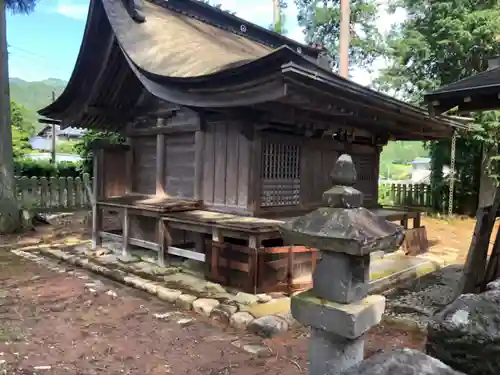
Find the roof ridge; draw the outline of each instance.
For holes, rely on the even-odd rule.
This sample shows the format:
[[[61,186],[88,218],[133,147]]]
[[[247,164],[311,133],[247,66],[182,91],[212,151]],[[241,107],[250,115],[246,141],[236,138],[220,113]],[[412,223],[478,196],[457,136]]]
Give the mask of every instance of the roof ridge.
[[[457,81],[452,82],[443,86],[442,87],[427,94],[426,95],[432,96],[433,94],[444,93],[450,91],[450,88],[452,88],[464,82],[495,71],[500,71],[500,67],[495,67],[497,68],[487,69],[483,71],[461,79]]]
[[[283,45],[290,45],[296,49],[298,53],[302,53],[305,48],[309,55],[313,54],[318,55],[322,50],[296,41],[292,39],[274,32],[256,24],[223,10],[198,0],[145,0],[147,1],[180,14],[182,14],[210,25],[254,41],[273,49],[279,48]],[[239,30],[234,27],[229,27],[212,21],[207,17],[203,17],[198,14],[191,13],[184,9],[190,5],[195,5],[207,11],[213,12],[233,22],[239,21],[241,22]],[[249,26],[254,32],[266,34],[271,39],[276,39],[275,43],[264,40],[248,33]]]

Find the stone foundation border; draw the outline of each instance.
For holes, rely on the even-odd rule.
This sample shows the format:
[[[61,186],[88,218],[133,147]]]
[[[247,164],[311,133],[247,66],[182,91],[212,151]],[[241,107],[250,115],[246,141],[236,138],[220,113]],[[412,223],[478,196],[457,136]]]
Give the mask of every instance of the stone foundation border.
[[[291,316],[290,312],[280,312],[273,315],[267,315],[256,318],[247,311],[238,311],[238,307],[223,303],[214,298],[199,298],[194,295],[186,293],[180,290],[162,286],[157,282],[145,278],[132,273],[117,269],[111,269],[85,257],[67,253],[60,249],[34,245],[10,251],[17,255],[34,261],[37,253],[42,256],[42,260],[48,258],[63,262],[92,272],[101,276],[155,296],[161,300],[185,310],[191,310],[197,313],[211,318],[228,325],[238,330],[246,330],[265,338],[271,337],[276,334],[287,331],[292,327],[300,324]],[[427,334],[427,328],[415,320],[384,314],[382,322],[398,329]]]
[[[226,324],[239,331],[247,331],[264,338],[269,338],[279,333],[285,332],[298,323],[293,318],[290,313],[279,313],[275,315],[267,315],[256,318],[248,312],[239,310],[236,306],[222,303],[214,298],[200,298],[179,290],[162,286],[157,282],[117,269],[111,269],[81,256],[67,253],[61,250],[48,247],[29,246],[23,249],[10,250],[14,254],[41,264],[55,270],[59,271],[48,263],[47,258],[61,261],[73,266],[87,270],[109,279],[155,296],[161,300],[181,309],[194,312]]]

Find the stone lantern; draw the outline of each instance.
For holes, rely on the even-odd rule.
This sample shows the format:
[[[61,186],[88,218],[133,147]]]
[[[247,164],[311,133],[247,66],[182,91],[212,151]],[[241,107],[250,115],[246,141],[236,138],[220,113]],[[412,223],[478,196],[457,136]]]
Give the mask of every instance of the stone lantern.
[[[309,375],[328,375],[339,374],[348,368],[363,360],[364,348],[363,334],[372,327],[379,323],[385,308],[385,297],[376,295],[368,296],[370,253],[377,251],[393,252],[399,247],[404,237],[403,230],[400,226],[384,220],[361,206],[363,199],[362,193],[353,187],[357,177],[351,156],[344,153],[338,158],[331,175],[334,186],[323,194],[323,206],[308,214],[284,222],[279,228],[286,242],[318,249],[321,257],[313,274],[313,288],[292,297],[291,306],[292,315],[301,323],[311,327],[311,340],[309,350]]]

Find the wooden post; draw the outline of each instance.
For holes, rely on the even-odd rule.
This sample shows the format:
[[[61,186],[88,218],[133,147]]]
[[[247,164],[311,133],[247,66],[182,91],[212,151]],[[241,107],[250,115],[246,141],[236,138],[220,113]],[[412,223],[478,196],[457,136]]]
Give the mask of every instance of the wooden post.
[[[203,183],[204,169],[203,171],[204,163],[205,135],[205,133],[202,128],[195,133],[195,168],[194,191],[194,200],[203,200]]]
[[[125,193],[128,194],[132,193],[133,187],[133,153],[132,138],[128,137],[127,136],[126,141],[130,148],[126,153],[125,167],[126,179]]]
[[[102,245],[102,240],[99,233],[102,228],[102,209],[98,206],[98,201],[101,197],[101,181],[100,174],[102,162],[102,157],[103,153],[102,150],[97,150],[94,152],[93,165],[93,172],[92,213],[92,249],[96,249],[98,247]]]
[[[462,294],[478,292],[477,291],[485,277],[489,244],[491,234],[500,205],[500,188],[498,188],[495,194],[493,205],[488,207],[479,207],[476,216],[476,222],[469,250],[465,264],[462,277],[457,287],[456,298]]]
[[[221,278],[218,271],[220,254],[219,253],[219,247],[216,245],[223,242],[223,238],[218,228],[213,228],[212,233],[212,240],[210,266],[210,274],[213,279],[217,281]],[[205,260],[208,261],[208,259]]]
[[[122,225],[123,229],[122,234],[122,257],[126,259],[130,257],[129,248],[128,249],[129,244],[130,228],[130,220],[129,215],[128,208],[124,208],[123,213],[123,220]]]
[[[248,201],[248,211],[251,216],[256,216],[260,210],[261,200],[261,185],[262,151],[262,140],[261,135],[254,127],[251,143],[251,156],[250,154],[251,161],[249,170]]]
[[[258,267],[259,259],[259,250],[261,246],[261,242],[259,237],[255,236],[249,236],[248,246],[250,250],[248,261],[249,273],[248,272],[249,281],[248,279],[249,285],[249,292],[254,292],[252,293],[257,294],[258,290],[258,285],[259,281],[258,276],[259,265]]]
[[[51,154],[51,160],[52,164],[56,165],[56,124],[54,123],[52,123],[52,130],[51,149],[52,147]],[[55,101],[55,91],[52,91],[52,103],[56,102]]]
[[[156,164],[156,195],[165,195],[165,153],[166,149],[165,140],[165,135],[162,133],[158,133],[157,136]],[[158,117],[157,126],[159,127],[163,126],[163,119]]]
[[[168,223],[160,218],[158,221],[158,227],[157,231],[158,239],[157,239],[159,247],[158,257],[157,262],[160,267],[165,267],[167,263],[166,258],[168,254],[168,248],[172,243],[171,237],[169,232]]]

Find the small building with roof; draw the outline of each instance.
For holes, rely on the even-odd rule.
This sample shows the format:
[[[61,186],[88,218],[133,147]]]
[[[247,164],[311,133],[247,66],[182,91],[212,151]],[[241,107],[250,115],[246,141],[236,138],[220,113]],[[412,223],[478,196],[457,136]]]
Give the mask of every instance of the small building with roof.
[[[496,110],[500,109],[500,57],[493,57],[488,60],[488,68],[484,71],[467,78],[458,81],[444,86],[432,92],[426,94],[424,98],[428,106],[429,113],[434,116],[438,116],[451,110],[455,110],[459,113],[468,113],[482,111]],[[478,200],[478,207],[490,206],[493,202],[494,194],[496,190],[496,181],[490,177],[488,172],[491,156],[496,156],[499,150],[483,148],[483,153],[481,163],[481,176]]]
[[[53,132],[52,125],[46,125],[33,137],[29,138],[29,142],[33,150],[46,151],[52,151],[52,136]],[[59,125],[55,125],[56,142],[65,141],[75,141],[81,138],[85,132],[85,129],[80,128],[76,127],[69,127],[63,128]]]

